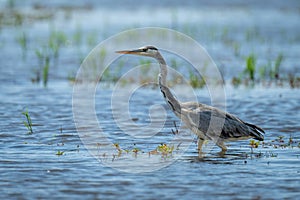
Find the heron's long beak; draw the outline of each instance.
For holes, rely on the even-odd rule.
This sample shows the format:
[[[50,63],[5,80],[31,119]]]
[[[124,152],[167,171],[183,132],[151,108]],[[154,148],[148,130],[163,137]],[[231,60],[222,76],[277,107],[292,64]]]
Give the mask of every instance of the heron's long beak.
[[[123,54],[139,54],[143,51],[139,49],[135,49],[137,50],[126,50],[116,51],[116,53]]]

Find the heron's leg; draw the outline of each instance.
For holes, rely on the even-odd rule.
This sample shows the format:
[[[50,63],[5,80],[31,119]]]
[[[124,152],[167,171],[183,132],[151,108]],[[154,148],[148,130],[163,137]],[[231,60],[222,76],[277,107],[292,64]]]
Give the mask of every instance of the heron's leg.
[[[203,156],[202,147],[205,140],[205,139],[199,137],[198,140],[198,154],[199,158],[202,158]]]
[[[216,143],[218,147],[219,146],[221,149],[222,150],[218,153],[222,156],[224,156],[227,150],[227,148],[223,141],[219,141]]]

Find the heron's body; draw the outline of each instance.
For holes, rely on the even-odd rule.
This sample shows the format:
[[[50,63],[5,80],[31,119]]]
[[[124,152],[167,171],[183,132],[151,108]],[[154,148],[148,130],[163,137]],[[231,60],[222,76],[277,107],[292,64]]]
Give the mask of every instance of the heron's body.
[[[128,54],[133,54],[152,57],[156,59],[159,62],[160,66],[159,83],[160,89],[166,102],[175,114],[175,115],[181,119],[186,126],[190,129],[199,137],[198,144],[199,156],[201,153],[202,145],[205,140],[211,140],[222,149],[221,153],[226,153],[227,148],[223,142],[253,138],[259,140],[264,140],[263,131],[260,127],[245,122],[233,115],[225,112],[214,107],[195,102],[179,102],[173,95],[166,84],[167,70],[166,63],[156,47],[151,46],[147,46],[135,50],[117,51],[117,53]]]

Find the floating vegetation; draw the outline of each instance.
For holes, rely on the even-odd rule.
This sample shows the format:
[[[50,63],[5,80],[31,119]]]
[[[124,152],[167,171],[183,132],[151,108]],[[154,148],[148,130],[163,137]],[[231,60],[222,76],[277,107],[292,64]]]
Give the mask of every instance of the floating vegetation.
[[[284,140],[285,136],[278,136],[276,139],[270,142],[264,142],[260,143],[259,141],[253,140],[249,140],[249,144],[251,151],[250,153],[240,153],[247,158],[273,158],[278,157],[278,151],[274,152],[274,150],[279,148],[283,150],[286,148],[293,148],[295,147],[300,148],[300,141],[297,141],[290,136],[288,140]],[[180,147],[181,143],[177,144],[178,145],[172,144],[162,143],[157,145],[155,149],[150,151],[146,151],[136,147],[135,143],[132,148],[126,149],[122,149],[119,143],[113,144],[118,153],[106,152],[101,154],[102,158],[106,157],[107,158],[110,154],[112,157],[112,161],[114,161],[118,158],[125,158],[127,154],[132,155],[137,158],[140,155],[144,155],[148,153],[149,157],[154,156],[159,156],[164,159],[172,158],[173,154],[180,151]]]
[[[64,151],[62,151],[58,150],[55,155],[60,156],[62,156],[64,153]]]
[[[283,150],[289,148],[291,149],[296,148],[300,148],[300,141],[293,138],[291,134],[288,139],[284,139],[287,137],[280,135],[282,136],[279,136],[273,140],[269,142],[263,141],[261,144],[259,141],[251,140],[250,139],[249,144],[251,151],[250,156],[253,157],[259,158],[266,157],[264,158],[274,157],[278,157],[278,153],[274,153],[273,150],[276,149],[281,149]],[[254,149],[258,149],[259,147],[259,152],[254,152]],[[262,149],[270,149],[267,151],[262,152]],[[248,157],[248,155],[246,152],[246,157]]]
[[[164,157],[171,155],[172,155],[174,149],[174,145],[171,145],[171,146],[164,143],[164,144],[159,145],[157,148],[157,152],[158,152]]]
[[[249,143],[252,149],[253,148],[258,148],[259,144],[260,144],[259,141],[251,140],[250,139],[250,143]]]
[[[112,154],[114,161],[117,157],[121,157],[122,155],[126,155],[132,153],[134,157],[137,157],[139,153],[143,154],[147,153],[149,156],[154,155],[159,155],[163,158],[166,158],[172,156],[174,149],[174,145],[170,145],[163,143],[159,145],[153,150],[146,152],[148,151],[144,151],[139,148],[134,144],[134,147],[132,148],[126,149],[122,149],[119,144],[120,143],[114,143],[113,145],[117,151],[117,154]],[[109,152],[102,154],[102,156],[104,155],[106,156],[110,154]],[[180,150],[179,149],[180,144],[178,145],[177,146],[176,151]]]
[[[30,116],[28,112],[28,110],[26,110],[21,113],[26,117],[26,121],[23,121],[24,126],[27,128],[28,132],[26,133],[31,134],[33,133],[32,125],[32,121]]]
[[[251,154],[253,154],[253,148],[258,148],[259,144],[259,141],[252,140],[251,139],[249,144],[251,149]]]

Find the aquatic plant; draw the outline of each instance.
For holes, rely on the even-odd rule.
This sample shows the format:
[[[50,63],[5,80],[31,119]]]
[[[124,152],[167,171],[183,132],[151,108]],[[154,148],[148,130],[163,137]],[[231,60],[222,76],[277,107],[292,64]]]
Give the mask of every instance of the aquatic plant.
[[[224,26],[221,33],[221,40],[223,40],[223,42],[228,42],[229,39],[228,38],[229,28],[226,26]]]
[[[64,151],[61,151],[59,149],[56,153],[57,156],[60,156],[64,154]]]
[[[279,69],[283,59],[283,55],[281,52],[277,57],[275,61],[274,67],[272,71],[271,72],[270,76],[273,78],[277,79],[277,81],[280,77],[279,76]]]
[[[157,148],[157,152],[158,152],[163,156],[161,157],[166,157],[172,155],[174,149],[174,145],[171,146],[164,143],[164,144],[159,145]]]
[[[250,77],[248,77],[253,83],[255,79],[256,61],[256,58],[254,54],[249,55],[246,59],[246,67],[244,71],[244,73],[248,75]]]
[[[101,48],[101,50],[99,52],[99,60],[101,64],[103,64],[107,55],[107,50],[105,48]]]
[[[28,41],[27,36],[25,32],[22,32],[16,39],[20,46],[22,50],[22,58],[25,59],[27,54],[27,45]]]
[[[49,49],[45,48],[47,47],[42,47],[44,48],[34,50],[36,51],[35,52],[35,53],[38,59],[38,67],[35,71],[35,74],[36,72],[35,78],[31,78],[32,82],[37,82],[38,84],[41,80],[41,77],[42,79],[44,88],[45,87],[46,87],[48,83],[49,76],[50,62],[50,56]],[[42,77],[41,76],[42,74]]]
[[[276,148],[274,149],[283,148],[292,148],[296,146],[299,142],[300,141],[294,138],[293,137],[291,133],[288,139],[283,135],[277,136],[278,137],[274,139],[269,142],[264,142],[262,143],[264,148],[269,147]]]
[[[79,46],[80,46],[82,42],[82,37],[83,39],[82,35],[82,31],[81,26],[78,25],[75,32],[73,36],[73,40],[76,45]]]
[[[254,54],[250,54],[250,55],[246,57],[246,66],[242,73],[237,76],[234,76],[231,80],[232,85],[236,87],[240,85],[240,84],[244,84],[247,86],[249,85],[249,81],[250,81],[252,86],[253,86],[255,82],[256,64],[256,57]]]
[[[46,87],[48,82],[49,68],[49,64],[50,60],[49,56],[46,56],[45,59],[45,64],[43,68],[43,83],[44,87]]]
[[[96,40],[97,42],[97,32],[92,32],[88,34],[86,40],[87,44],[90,48],[94,47],[97,43]]]
[[[171,66],[172,68],[176,70],[177,70],[179,65],[178,64],[176,60],[177,59],[172,59],[170,60]]]
[[[148,71],[149,73],[151,66],[151,62],[152,64],[151,60],[146,59],[148,60],[141,59],[139,64],[141,67],[140,69],[142,73],[142,75],[144,75],[148,74]]]
[[[250,139],[249,145],[253,148],[258,148],[259,144],[260,144],[259,141],[251,140]]]
[[[76,81],[76,73],[74,72],[69,72],[68,77],[67,75],[67,80],[72,83],[75,83]]]
[[[55,59],[57,59],[59,55],[59,52],[60,48],[66,44],[67,38],[65,34],[61,31],[58,31],[52,30],[49,37],[48,44],[49,49]]]
[[[38,69],[35,70],[35,78],[30,79],[32,80],[32,82],[36,82],[39,83],[41,79],[41,69],[43,65],[44,59],[44,50],[38,49],[36,49],[35,52],[36,55],[38,60]]]
[[[262,66],[258,69],[259,74],[259,78],[263,81],[267,78],[268,78],[267,76],[268,70],[269,72],[271,67],[271,63],[269,60],[268,63]]]
[[[291,88],[300,88],[300,77],[297,77],[293,74],[289,74],[288,79],[289,84]]]
[[[132,149],[132,153],[133,152],[136,154],[141,151],[139,148],[136,147]]]
[[[251,27],[253,28],[249,28],[245,33],[245,37],[246,41],[250,42],[251,41],[255,39],[258,39],[259,38],[259,34],[258,27]]]
[[[32,125],[32,121],[30,116],[28,112],[28,110],[26,110],[21,113],[26,117],[26,121],[23,121],[24,126],[27,128],[28,132],[28,134],[32,134],[33,132]]]
[[[242,82],[241,77],[233,77],[231,81],[231,84],[236,87],[238,87]]]
[[[192,71],[190,71],[189,74],[189,81],[190,85],[194,88],[202,88],[204,87],[206,83],[204,77],[200,78]]]
[[[251,140],[250,139],[249,143],[251,151],[251,156],[254,152],[253,151],[254,148],[258,148],[259,144],[259,141]]]

